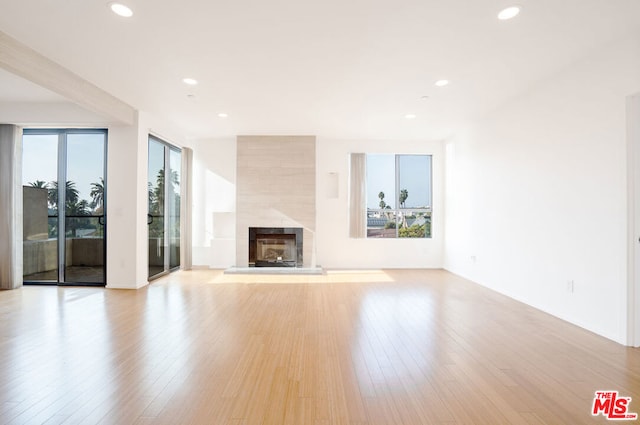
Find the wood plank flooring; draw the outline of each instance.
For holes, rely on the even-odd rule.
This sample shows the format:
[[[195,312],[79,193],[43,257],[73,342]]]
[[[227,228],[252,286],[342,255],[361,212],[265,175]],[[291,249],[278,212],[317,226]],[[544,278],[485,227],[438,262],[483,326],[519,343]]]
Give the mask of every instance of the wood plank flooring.
[[[592,417],[591,410],[595,390],[618,390],[621,395],[633,397],[629,410],[640,413],[640,350],[624,347],[500,295],[444,271],[437,270],[329,271],[325,276],[256,276],[224,275],[219,271],[176,272],[138,291],[85,288],[28,287],[0,293],[0,424],[220,424],[224,425],[299,424],[323,425],[336,424],[366,425],[409,424],[587,424],[608,422],[601,416]]]

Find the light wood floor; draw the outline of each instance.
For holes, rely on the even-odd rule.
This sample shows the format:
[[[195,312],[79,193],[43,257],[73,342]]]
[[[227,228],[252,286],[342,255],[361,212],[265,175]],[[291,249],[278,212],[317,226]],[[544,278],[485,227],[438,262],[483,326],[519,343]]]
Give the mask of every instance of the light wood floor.
[[[0,293],[0,424],[297,424],[327,425],[332,424],[587,424],[608,422],[590,415],[595,390],[614,390],[633,398],[630,411],[640,413],[640,350],[623,347],[443,271],[403,271],[331,272],[325,276],[233,276],[214,271],[177,272],[137,291],[84,288],[30,287]]]

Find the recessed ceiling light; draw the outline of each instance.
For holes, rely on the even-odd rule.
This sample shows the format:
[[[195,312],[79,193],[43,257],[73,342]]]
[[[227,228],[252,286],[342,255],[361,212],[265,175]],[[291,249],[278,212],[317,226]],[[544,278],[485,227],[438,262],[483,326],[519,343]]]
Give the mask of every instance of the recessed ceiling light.
[[[185,84],[190,85],[197,85],[198,83],[198,81],[192,78],[185,78],[182,80]]]
[[[416,115],[414,114],[406,114],[404,119],[411,120],[416,118]]]
[[[220,118],[227,118],[228,116],[228,114],[226,113],[219,113],[218,116]]]
[[[443,80],[439,80],[434,83],[436,87],[443,87],[449,84],[449,81],[445,79],[441,79]]]
[[[112,3],[108,3],[108,5],[113,12],[118,15],[124,17],[130,17],[133,15],[133,11],[130,8],[123,4],[114,2],[110,2]]]
[[[518,6],[512,6],[506,8],[499,12],[498,16],[497,14],[498,19],[503,20],[508,20],[513,18],[518,15],[520,11],[520,7]]]

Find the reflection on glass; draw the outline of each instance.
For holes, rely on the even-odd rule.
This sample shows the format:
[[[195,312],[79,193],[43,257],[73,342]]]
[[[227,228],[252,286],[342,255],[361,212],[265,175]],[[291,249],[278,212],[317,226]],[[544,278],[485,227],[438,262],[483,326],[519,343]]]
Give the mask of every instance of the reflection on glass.
[[[148,241],[149,247],[148,262],[148,269],[149,278],[164,271],[165,227],[164,213],[165,209],[165,145],[151,138],[149,139],[148,164]]]
[[[373,212],[369,212],[367,219],[367,238],[396,238],[396,230],[398,226],[397,221],[398,219],[393,209],[389,211]]]
[[[426,208],[431,207],[431,155],[398,155],[398,177],[400,192],[399,194],[400,208]]]
[[[395,211],[396,200],[395,179],[395,156],[387,154],[367,154],[367,161],[367,237],[372,238],[396,238],[397,221]]]
[[[27,281],[58,281],[58,256],[57,237],[58,233],[57,180],[58,134],[48,135],[25,135],[23,139],[23,278]]]
[[[431,212],[432,200],[431,171],[432,159],[431,155],[397,155],[397,160],[399,195],[399,205],[403,210],[399,222],[398,238],[423,238],[431,236]]]
[[[396,197],[395,188],[395,155],[385,154],[368,154],[366,158],[367,204],[367,209],[396,209],[395,201]]]
[[[148,213],[147,217],[149,236],[148,244],[149,278],[169,270],[180,266],[180,211],[181,151],[151,136],[149,140],[148,161]]]
[[[104,155],[105,133],[74,134],[67,134],[67,180],[65,190],[65,231],[66,245],[65,282],[104,283],[104,200]]]
[[[170,148],[169,153],[169,162],[170,176],[168,184],[169,189],[168,194],[170,202],[168,203],[169,225],[169,247],[170,253],[169,264],[169,268],[174,268],[180,266],[180,200],[181,158],[181,152]]]

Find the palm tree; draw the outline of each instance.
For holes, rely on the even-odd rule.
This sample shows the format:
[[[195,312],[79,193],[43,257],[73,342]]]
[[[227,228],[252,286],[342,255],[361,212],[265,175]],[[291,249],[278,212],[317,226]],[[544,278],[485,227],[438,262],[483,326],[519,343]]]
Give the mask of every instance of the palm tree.
[[[90,195],[92,199],[91,207],[93,208],[95,212],[99,213],[103,213],[104,199],[104,178],[101,177],[99,183],[91,183]]]
[[[164,168],[160,169],[156,178],[156,184],[153,188],[153,199],[154,201],[151,208],[152,214],[160,214],[160,215],[164,213],[164,207],[165,189]]]
[[[165,186],[165,172],[164,168],[159,170],[156,180],[156,185],[153,189],[153,197],[154,201],[152,205],[151,211],[157,214],[164,214]],[[175,186],[179,185],[179,177],[177,171],[172,170],[170,174],[169,180],[170,186],[169,185],[170,194],[170,198],[175,192]]]
[[[71,203],[67,202],[66,215],[90,215],[91,211],[90,204],[85,200],[80,200],[79,202]]]
[[[75,183],[71,181],[67,181],[65,185],[65,205],[72,205],[77,203],[79,199],[79,193],[75,186]],[[57,209],[58,201],[58,181],[53,181],[49,183],[48,192],[48,201],[52,209]]]
[[[66,223],[66,230],[71,233],[72,237],[77,237],[77,230],[87,228],[89,224],[88,219],[82,218],[78,218],[77,216],[89,216],[91,213],[91,209],[89,203],[85,200],[81,200],[76,202],[67,202],[66,205],[65,212],[67,216],[76,216],[76,217],[67,218]]]
[[[386,203],[384,200],[385,195],[383,191],[379,192],[378,196],[380,200],[379,207],[380,205],[380,209],[384,209],[386,207]]]
[[[154,211],[154,206],[156,201],[155,198],[155,193],[153,185],[151,182],[148,182],[148,197],[149,211]]]
[[[35,182],[31,182],[27,184],[31,187],[37,188],[46,189],[48,189],[49,188],[48,184],[44,181],[40,180],[36,180]]]
[[[399,201],[401,208],[404,208],[405,206],[405,202],[408,197],[408,193],[407,189],[402,189],[400,193]]]

